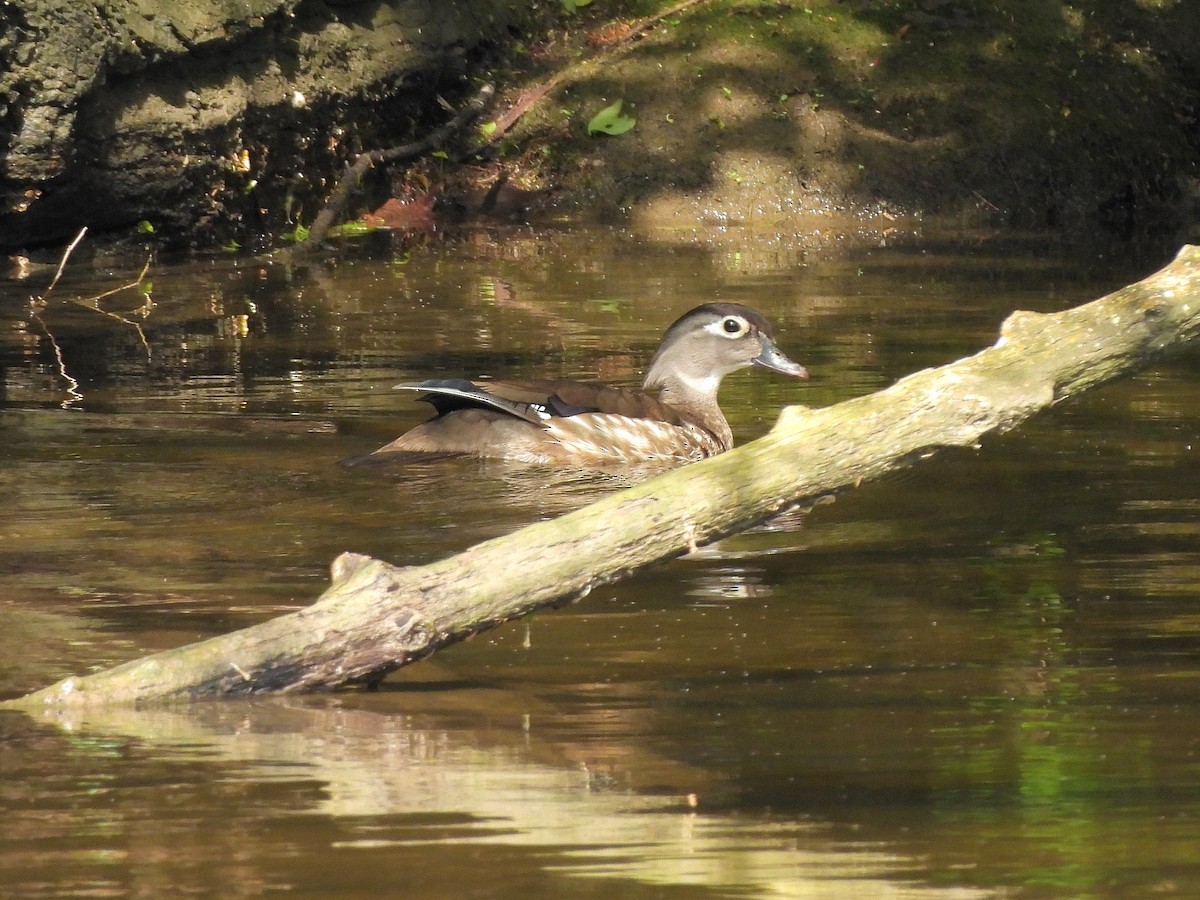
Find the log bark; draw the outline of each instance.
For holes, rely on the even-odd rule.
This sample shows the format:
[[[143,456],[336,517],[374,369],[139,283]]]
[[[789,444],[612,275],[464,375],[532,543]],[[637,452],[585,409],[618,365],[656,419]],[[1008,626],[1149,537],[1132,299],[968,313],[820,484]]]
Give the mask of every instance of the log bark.
[[[597,587],[825,494],[850,488],[947,447],[973,447],[987,433],[1006,431],[1055,404],[1139,368],[1194,340],[1200,330],[1200,247],[1185,247],[1170,265],[1146,279],[1093,302],[1052,315],[1017,311],[1004,322],[996,344],[972,356],[939,368],[920,371],[879,392],[822,409],[786,408],[770,434],[721,456],[675,470],[552,521],[538,523],[433,564],[408,569],[348,552],[333,562],[331,586],[311,606],[243,630],[137,660],[88,676],[71,678],[4,705],[28,708],[49,705],[145,704],[264,693],[325,689],[378,681],[388,673],[480,631],[543,608],[579,599]]]

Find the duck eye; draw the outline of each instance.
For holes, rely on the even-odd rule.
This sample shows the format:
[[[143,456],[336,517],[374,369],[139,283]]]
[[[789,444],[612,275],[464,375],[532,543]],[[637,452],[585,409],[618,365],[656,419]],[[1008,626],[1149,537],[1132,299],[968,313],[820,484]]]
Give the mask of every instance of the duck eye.
[[[722,324],[723,330],[730,335],[735,335],[741,333],[744,329],[744,322],[738,318],[732,317],[727,317]]]

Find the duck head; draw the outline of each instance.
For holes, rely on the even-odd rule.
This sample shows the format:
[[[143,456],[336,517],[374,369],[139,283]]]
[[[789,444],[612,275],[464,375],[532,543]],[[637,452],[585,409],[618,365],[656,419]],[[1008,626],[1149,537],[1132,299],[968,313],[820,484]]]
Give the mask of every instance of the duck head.
[[[696,307],[676,320],[667,330],[644,379],[644,388],[660,391],[665,402],[683,406],[704,407],[715,405],[717,392],[724,376],[741,368],[756,366],[794,377],[808,378],[808,370],[786,356],[775,344],[771,325],[760,313],[748,307],[733,303],[710,303]]]

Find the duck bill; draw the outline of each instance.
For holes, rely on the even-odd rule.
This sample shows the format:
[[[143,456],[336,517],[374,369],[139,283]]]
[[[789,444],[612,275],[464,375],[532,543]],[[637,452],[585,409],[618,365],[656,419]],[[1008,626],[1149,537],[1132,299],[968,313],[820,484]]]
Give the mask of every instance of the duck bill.
[[[782,374],[804,379],[809,377],[807,369],[789,358],[767,337],[759,335],[762,347],[761,352],[751,361],[753,365],[759,366]]]

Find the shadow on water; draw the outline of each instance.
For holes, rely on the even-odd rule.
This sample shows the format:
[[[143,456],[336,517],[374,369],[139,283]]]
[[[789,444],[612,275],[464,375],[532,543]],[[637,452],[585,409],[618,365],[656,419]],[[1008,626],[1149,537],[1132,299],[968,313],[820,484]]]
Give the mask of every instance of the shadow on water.
[[[1200,815],[1200,617],[1196,613],[1200,370],[1186,357],[1105,388],[973,451],[957,451],[595,592],[582,603],[492,631],[391,678],[380,692],[50,718],[0,715],[0,876],[7,896],[222,894],[484,896],[924,896],[1193,894],[1200,884],[1195,822]],[[373,447],[426,416],[388,387],[426,374],[554,374],[636,384],[665,324],[697,301],[728,298],[759,307],[776,323],[780,344],[814,372],[808,386],[749,372],[731,376],[721,397],[739,440],[765,432],[784,403],[831,404],[981,348],[1010,309],[1061,310],[1141,275],[1092,256],[931,241],[830,260],[783,254],[683,248],[609,231],[506,232],[288,271],[232,260],[159,266],[144,347],[129,326],[65,304],[45,315],[63,362],[28,315],[28,285],[0,288],[4,398],[0,408],[0,696],[252,623],[310,602],[325,586],[329,561],[346,549],[417,565],[575,507],[622,485],[630,473],[554,472],[460,459],[381,471],[341,470],[335,460]],[[109,276],[95,268],[59,285],[60,298],[98,292]]]

